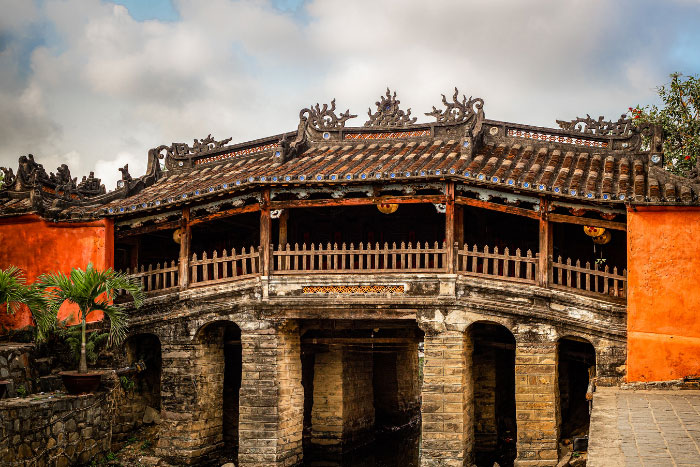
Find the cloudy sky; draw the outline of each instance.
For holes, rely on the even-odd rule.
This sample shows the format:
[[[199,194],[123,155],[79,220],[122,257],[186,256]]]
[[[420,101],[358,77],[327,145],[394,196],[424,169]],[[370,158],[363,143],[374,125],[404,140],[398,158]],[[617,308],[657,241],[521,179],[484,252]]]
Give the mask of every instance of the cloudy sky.
[[[120,174],[116,169],[128,162],[132,176],[143,175],[148,148],[207,136],[241,142],[297,128],[299,109],[336,98],[338,106],[359,115],[354,124],[362,125],[368,109],[389,86],[397,91],[402,106],[419,116],[440,103],[440,93],[451,93],[453,88],[484,99],[487,118],[546,126],[587,113],[615,119],[630,106],[656,102],[656,86],[667,81],[669,73],[700,74],[700,0],[585,0],[481,0],[477,1],[407,0],[205,0],[0,0],[0,165],[16,169],[18,156],[31,152],[49,171],[66,161],[75,177],[94,170],[112,190]]]

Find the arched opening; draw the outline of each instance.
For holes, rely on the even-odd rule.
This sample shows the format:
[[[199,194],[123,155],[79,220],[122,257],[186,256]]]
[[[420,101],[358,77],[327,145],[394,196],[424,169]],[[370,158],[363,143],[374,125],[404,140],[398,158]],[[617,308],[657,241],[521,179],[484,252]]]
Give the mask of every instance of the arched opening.
[[[581,338],[573,337],[564,337],[558,341],[558,376],[561,423],[560,440],[570,440],[575,437],[584,437],[588,435],[590,421],[589,404],[586,396],[590,380],[595,374],[596,359],[594,347],[591,343]]]
[[[213,454],[217,461],[226,462],[237,462],[239,441],[239,394],[241,385],[242,365],[241,330],[236,324],[228,321],[219,321],[205,325],[197,334],[196,341],[200,348],[196,353],[198,372],[200,376],[198,394],[201,399],[200,405],[211,427],[209,431],[214,431],[215,443],[222,448]]]
[[[418,465],[420,426],[420,368],[419,343],[423,338],[423,334],[414,323],[395,321],[351,321],[337,320],[330,323],[308,319],[303,325],[302,338],[302,382],[304,389],[304,465],[384,465],[389,466]]]
[[[150,425],[158,423],[161,405],[161,370],[162,366],[161,347],[158,337],[152,334],[140,334],[129,337],[125,342],[122,365],[126,367],[133,367],[140,361],[146,366],[144,370],[139,372],[127,371],[120,376],[120,382],[123,392],[112,430],[113,434],[113,450],[119,449],[124,441],[130,437],[132,432],[138,429],[145,424]]]
[[[503,467],[512,466],[516,455],[517,428],[516,423],[515,388],[515,340],[511,332],[503,326],[492,323],[479,322],[472,325],[469,330],[473,347],[472,356],[472,373],[474,408],[474,459],[477,466],[491,467],[496,462]]]

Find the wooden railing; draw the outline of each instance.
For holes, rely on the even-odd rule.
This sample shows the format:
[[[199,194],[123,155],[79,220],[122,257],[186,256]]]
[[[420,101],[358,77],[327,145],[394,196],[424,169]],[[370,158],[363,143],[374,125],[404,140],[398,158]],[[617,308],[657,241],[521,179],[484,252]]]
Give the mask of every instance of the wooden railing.
[[[457,263],[456,272],[463,275],[494,277],[504,280],[535,284],[537,276],[537,254],[533,255],[529,249],[523,257],[520,249],[516,249],[513,255],[506,246],[501,254],[498,247],[494,247],[492,252],[487,245],[480,251],[476,244],[470,249],[466,244],[462,249],[458,249],[456,256]]]
[[[402,244],[352,244],[300,245],[270,246],[270,274],[278,275],[385,273],[446,273],[452,269],[448,267],[448,252],[446,244]],[[473,246],[454,247],[454,273],[461,275],[488,278],[536,285],[538,280],[538,254],[528,249],[523,256],[521,249],[515,250]],[[610,270],[607,265],[601,269],[597,264],[563,261],[559,256],[552,264],[549,287],[617,298],[626,298],[627,280],[626,269],[619,273],[617,268]],[[209,257],[205,251],[201,256],[193,254],[189,263],[189,285],[194,286],[211,285],[262,275],[262,248],[249,247],[238,252],[234,248],[229,255],[225,249],[220,256],[216,251]],[[172,261],[169,265],[160,263],[126,273],[140,281],[147,293],[176,290],[179,286],[178,262]]]
[[[297,243],[292,248],[288,243],[284,248],[280,245],[277,249],[272,251],[272,273],[277,274],[306,274],[320,271],[337,273],[382,272],[386,273],[411,271],[418,272],[447,272],[447,248],[444,242],[441,246],[437,241],[432,247],[426,242],[422,247],[419,242],[415,246],[410,243],[401,242],[401,245],[384,243],[382,247],[378,242],[374,245],[361,243],[356,247],[351,243],[348,247],[344,242],[340,246],[328,243],[325,248],[321,243],[317,246],[313,244],[307,248],[306,244],[302,244],[301,249]]]
[[[261,270],[260,265],[260,248],[255,248],[251,246],[248,251],[244,248],[238,254],[234,248],[229,255],[225,249],[220,257],[215,250],[209,259],[206,252],[202,253],[200,259],[195,252],[190,261],[190,284],[195,285],[208,285],[236,280],[259,275]]]
[[[124,272],[132,278],[137,280],[141,283],[142,287],[145,292],[162,291],[166,291],[177,288],[179,276],[178,269],[178,262],[173,260],[170,265],[163,263],[162,267],[160,262],[155,265],[150,264],[146,267],[143,265],[132,272],[127,268]]]
[[[583,267],[578,259],[574,265],[569,257],[564,264],[560,255],[552,264],[553,269],[551,281],[552,286],[558,288],[570,289],[622,298],[626,298],[627,292],[627,272],[625,268],[619,274],[617,267],[614,267],[611,272],[608,265],[601,269],[597,263],[592,268],[590,262],[586,262]]]

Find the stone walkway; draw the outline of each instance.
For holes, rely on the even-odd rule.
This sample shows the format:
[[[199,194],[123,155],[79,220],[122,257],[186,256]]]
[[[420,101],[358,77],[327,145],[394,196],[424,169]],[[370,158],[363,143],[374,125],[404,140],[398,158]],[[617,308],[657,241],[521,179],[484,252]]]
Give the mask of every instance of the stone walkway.
[[[612,388],[601,388],[594,394],[587,467],[596,467],[639,466],[643,467],[700,466],[700,391],[646,390],[635,391]]]

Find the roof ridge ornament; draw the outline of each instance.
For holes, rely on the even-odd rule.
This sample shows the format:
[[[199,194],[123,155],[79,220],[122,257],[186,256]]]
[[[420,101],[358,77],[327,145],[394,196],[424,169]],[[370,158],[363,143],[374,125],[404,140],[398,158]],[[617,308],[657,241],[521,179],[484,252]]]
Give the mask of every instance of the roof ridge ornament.
[[[585,118],[578,117],[570,121],[556,120],[560,128],[568,131],[594,135],[599,136],[627,136],[639,131],[639,129],[628,116],[622,114],[618,121],[614,122],[610,120],[606,121],[604,116],[599,116],[597,120],[592,118],[588,113]]]
[[[299,116],[301,121],[308,121],[309,125],[316,129],[321,131],[345,127],[345,121],[358,116],[350,114],[349,109],[337,116],[335,113],[336,108],[335,99],[332,98],[330,108],[324,103],[322,109],[319,103],[301,110]]]
[[[464,94],[461,103],[458,98],[459,91],[456,86],[452,98],[453,102],[447,102],[446,94],[442,94],[442,103],[446,108],[443,110],[438,110],[434,105],[432,111],[424,114],[427,116],[432,116],[436,118],[436,123],[441,124],[453,124],[462,123],[478,117],[482,120],[484,116],[483,107],[484,103],[483,99],[470,96],[468,100]]]
[[[377,111],[373,114],[370,107],[368,110],[369,120],[363,124],[366,127],[405,127],[413,125],[417,119],[416,117],[411,117],[411,110],[410,108],[405,112],[399,108],[400,101],[396,97],[396,92],[391,93],[390,89],[387,87],[385,96],[380,96],[380,100],[375,103],[377,107]]]

